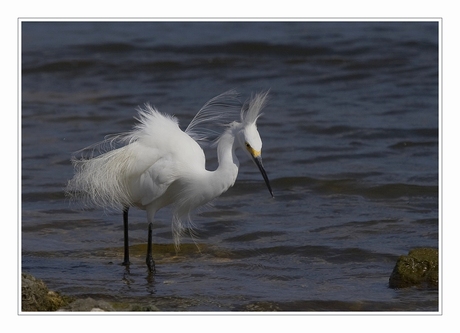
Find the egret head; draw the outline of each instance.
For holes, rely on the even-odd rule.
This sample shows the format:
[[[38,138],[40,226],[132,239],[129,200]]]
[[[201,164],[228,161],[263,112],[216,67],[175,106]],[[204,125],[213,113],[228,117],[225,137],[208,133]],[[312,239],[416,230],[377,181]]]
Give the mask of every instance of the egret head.
[[[262,148],[262,142],[256,124],[257,119],[261,116],[260,112],[265,105],[268,94],[268,92],[256,94],[242,109],[241,114],[242,131],[238,138],[243,149],[257,165],[273,198],[273,194],[268,177],[262,163],[262,158],[261,154]]]

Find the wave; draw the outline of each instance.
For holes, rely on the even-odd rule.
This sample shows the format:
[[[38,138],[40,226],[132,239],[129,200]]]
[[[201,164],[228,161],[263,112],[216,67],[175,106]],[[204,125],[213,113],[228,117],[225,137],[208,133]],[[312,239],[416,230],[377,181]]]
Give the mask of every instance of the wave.
[[[272,184],[274,188],[282,191],[291,190],[297,188],[307,188],[321,194],[331,194],[356,195],[371,199],[396,199],[404,197],[438,197],[439,189],[437,185],[424,185],[400,183],[376,184],[369,183],[363,180],[369,176],[374,175],[373,173],[354,174],[353,178],[331,179],[320,179],[308,177],[285,177],[272,180]]]

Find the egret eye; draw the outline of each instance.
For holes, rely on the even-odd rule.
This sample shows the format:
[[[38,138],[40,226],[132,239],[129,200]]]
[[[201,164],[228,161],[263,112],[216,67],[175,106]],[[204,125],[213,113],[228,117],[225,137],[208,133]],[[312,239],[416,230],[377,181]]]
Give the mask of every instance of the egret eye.
[[[246,142],[245,144],[247,148],[251,148],[250,144]]]

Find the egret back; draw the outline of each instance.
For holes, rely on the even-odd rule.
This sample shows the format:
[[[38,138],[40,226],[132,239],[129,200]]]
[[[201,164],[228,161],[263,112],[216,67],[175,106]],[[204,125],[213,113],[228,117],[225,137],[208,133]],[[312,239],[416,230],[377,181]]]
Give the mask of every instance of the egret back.
[[[204,168],[205,162],[204,153],[197,143],[180,129],[176,118],[162,114],[149,105],[139,111],[139,122],[131,132],[111,138],[100,143],[100,146],[113,146],[114,141],[125,146],[104,152],[100,155],[92,158],[71,159],[75,169],[75,176],[68,183],[67,190],[72,196],[81,199],[88,203],[103,207],[110,207],[117,208],[134,205],[143,207],[163,194],[171,183],[178,177],[178,171],[184,163],[190,167]],[[112,144],[106,145],[109,140]]]

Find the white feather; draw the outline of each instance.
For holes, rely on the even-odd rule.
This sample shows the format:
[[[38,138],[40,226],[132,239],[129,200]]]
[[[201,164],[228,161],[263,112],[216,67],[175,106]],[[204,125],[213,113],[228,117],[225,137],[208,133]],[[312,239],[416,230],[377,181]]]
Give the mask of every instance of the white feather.
[[[221,134],[221,128],[218,132],[215,128],[225,126],[237,119],[238,113],[241,109],[241,103],[238,98],[239,94],[234,90],[229,90],[209,100],[198,112],[185,130],[186,133],[196,141],[206,141],[216,137]]]
[[[241,110],[241,122],[246,126],[256,123],[257,119],[262,115],[261,111],[265,106],[267,104],[269,91],[256,94],[247,102],[245,104]]]

